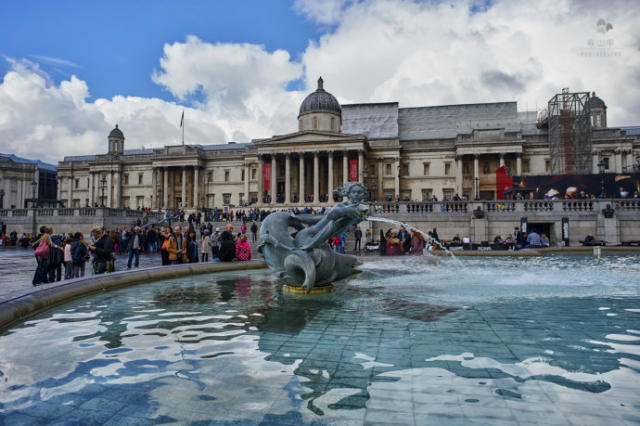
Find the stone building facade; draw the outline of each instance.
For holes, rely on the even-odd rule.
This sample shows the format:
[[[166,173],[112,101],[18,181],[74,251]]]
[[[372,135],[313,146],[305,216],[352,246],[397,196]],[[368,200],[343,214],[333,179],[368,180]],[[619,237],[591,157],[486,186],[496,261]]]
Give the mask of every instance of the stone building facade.
[[[496,169],[504,165],[510,175],[550,174],[548,130],[537,126],[537,113],[530,111],[518,112],[516,102],[506,102],[403,108],[396,102],[341,105],[334,96],[325,90],[320,78],[317,90],[308,95],[300,106],[297,132],[243,143],[204,145],[179,145],[153,149],[124,150],[125,136],[117,126],[108,136],[107,154],[65,157],[58,167],[58,198],[69,207],[96,206],[163,209],[183,208],[187,210],[252,205],[276,207],[333,204],[332,190],[351,180],[365,181],[372,201],[397,198],[420,201],[433,198],[450,199],[456,194],[491,199],[495,197]],[[591,134],[593,173],[598,173],[598,163],[604,161],[608,172],[623,173],[635,170],[640,152],[640,139],[634,129],[607,128],[606,104],[593,93],[589,101],[592,106]]]
[[[56,203],[56,166],[36,160],[31,160],[19,157],[12,154],[0,154],[0,209],[7,209],[32,207],[35,193],[35,202],[42,207],[54,207]]]

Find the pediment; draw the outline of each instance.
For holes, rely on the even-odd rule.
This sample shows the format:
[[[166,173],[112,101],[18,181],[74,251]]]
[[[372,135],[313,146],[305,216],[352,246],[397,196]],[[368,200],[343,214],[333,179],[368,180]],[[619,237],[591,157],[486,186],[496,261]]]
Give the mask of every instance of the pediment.
[[[362,141],[366,141],[366,135],[360,134],[349,134],[329,132],[313,131],[305,131],[303,132],[298,132],[285,135],[278,135],[271,138],[259,141],[255,144],[259,146],[290,145],[295,145],[333,143],[347,142]]]

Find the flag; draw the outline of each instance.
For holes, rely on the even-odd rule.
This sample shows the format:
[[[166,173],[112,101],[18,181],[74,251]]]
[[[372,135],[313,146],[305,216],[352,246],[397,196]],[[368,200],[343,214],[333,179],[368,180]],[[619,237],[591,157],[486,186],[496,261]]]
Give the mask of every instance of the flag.
[[[183,110],[180,123],[180,128],[184,127],[183,126],[184,118],[184,110]]]

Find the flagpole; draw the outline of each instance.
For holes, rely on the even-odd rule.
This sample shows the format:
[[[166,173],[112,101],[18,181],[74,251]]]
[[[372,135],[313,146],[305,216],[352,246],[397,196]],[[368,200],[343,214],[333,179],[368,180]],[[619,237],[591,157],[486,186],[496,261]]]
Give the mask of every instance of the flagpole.
[[[184,126],[185,128],[184,123],[184,112],[183,110],[183,115],[182,136],[182,145],[184,145]]]

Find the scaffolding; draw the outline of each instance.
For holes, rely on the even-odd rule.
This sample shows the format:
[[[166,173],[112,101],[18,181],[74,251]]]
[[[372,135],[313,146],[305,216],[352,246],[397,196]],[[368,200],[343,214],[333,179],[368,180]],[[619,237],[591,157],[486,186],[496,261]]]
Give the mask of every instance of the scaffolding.
[[[592,174],[591,133],[591,124],[589,100],[589,92],[570,93],[568,88],[564,88],[561,93],[551,98],[548,103],[548,135],[551,165],[551,174]]]

